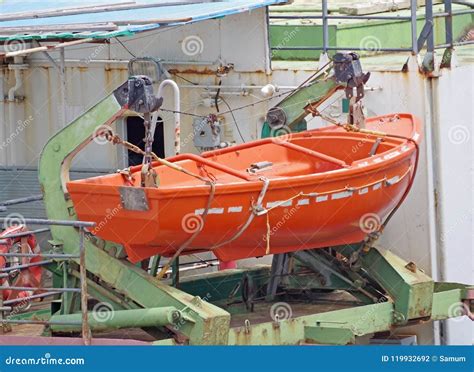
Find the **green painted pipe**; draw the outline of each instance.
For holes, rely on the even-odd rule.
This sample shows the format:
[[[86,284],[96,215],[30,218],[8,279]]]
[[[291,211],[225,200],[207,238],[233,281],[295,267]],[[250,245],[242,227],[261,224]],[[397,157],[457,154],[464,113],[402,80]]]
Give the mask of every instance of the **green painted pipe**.
[[[159,326],[164,326],[178,323],[182,318],[182,314],[174,307],[163,307],[143,309],[117,310],[107,307],[105,312],[105,304],[102,310],[88,313],[88,322],[92,331],[100,331],[123,328],[137,328]],[[52,331],[61,332],[81,332],[82,315],[78,313],[75,314],[55,315],[50,318],[50,327]]]

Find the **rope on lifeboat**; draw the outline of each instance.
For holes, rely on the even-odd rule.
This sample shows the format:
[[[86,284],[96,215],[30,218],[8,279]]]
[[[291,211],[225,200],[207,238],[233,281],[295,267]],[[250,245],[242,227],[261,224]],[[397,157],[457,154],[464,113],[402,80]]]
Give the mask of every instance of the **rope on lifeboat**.
[[[155,161],[159,162],[159,163],[177,171],[184,173],[190,176],[198,179],[206,183],[212,182],[212,181],[190,171],[178,165],[168,161],[165,159],[159,157],[152,151],[151,155]],[[109,129],[103,134],[107,140],[113,144],[120,144],[132,151],[138,154],[145,155],[145,151],[144,151],[137,146],[129,142],[124,140],[114,133]]]
[[[245,231],[251,223],[256,216],[260,216],[261,211],[264,210],[262,203],[267,191],[269,186],[270,180],[264,177],[258,178],[264,183],[256,203],[252,207],[252,211],[249,216],[247,220],[231,238],[223,242],[217,244],[207,249],[213,250],[230,243],[240,237]]]
[[[211,205],[215,195],[215,182],[211,179],[207,179],[180,166],[159,157],[152,151],[151,155],[153,159],[170,168],[196,178],[204,182],[210,186],[210,191],[207,203],[204,211],[202,215],[199,228],[179,247],[170,259],[162,268],[155,278],[162,279],[175,260],[182,252],[198,235],[203,229]],[[145,155],[145,152],[137,146],[129,142],[122,139],[117,135],[113,133],[109,128],[105,134],[106,139],[115,144],[120,144],[124,146],[128,149],[138,154]]]

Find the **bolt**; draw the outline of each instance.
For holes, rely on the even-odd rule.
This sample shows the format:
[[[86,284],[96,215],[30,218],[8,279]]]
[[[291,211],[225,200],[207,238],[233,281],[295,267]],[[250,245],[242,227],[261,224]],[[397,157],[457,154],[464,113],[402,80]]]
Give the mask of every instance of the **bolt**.
[[[174,324],[178,322],[182,317],[182,315],[180,311],[179,310],[175,310],[171,312],[169,317],[170,321],[170,323]]]

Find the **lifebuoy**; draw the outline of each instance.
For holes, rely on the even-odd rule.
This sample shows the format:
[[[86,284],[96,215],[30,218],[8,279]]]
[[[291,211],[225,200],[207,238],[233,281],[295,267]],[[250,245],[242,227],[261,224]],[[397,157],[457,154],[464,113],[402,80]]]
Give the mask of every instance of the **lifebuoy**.
[[[5,229],[0,235],[0,239],[8,242],[4,244],[0,244],[0,253],[19,253],[38,254],[37,256],[31,257],[8,257],[0,256],[0,269],[7,269],[18,266],[37,262],[41,261],[40,250],[35,236],[32,234],[25,235],[20,237],[9,238],[7,236],[29,231],[25,225],[17,225]],[[3,301],[29,297],[35,293],[35,290],[18,290],[4,289],[11,287],[32,287],[30,288],[40,287],[42,272],[42,266],[32,266],[27,268],[3,272],[9,274],[8,277],[0,277],[0,286],[4,288],[2,292]],[[19,302],[14,307],[20,306],[23,308],[29,307],[29,301],[25,300],[25,303]]]

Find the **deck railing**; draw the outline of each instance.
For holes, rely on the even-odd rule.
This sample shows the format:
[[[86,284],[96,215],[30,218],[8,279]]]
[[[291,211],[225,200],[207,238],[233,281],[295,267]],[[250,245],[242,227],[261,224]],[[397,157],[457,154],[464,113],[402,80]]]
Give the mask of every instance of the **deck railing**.
[[[474,43],[472,40],[462,40],[455,43],[453,39],[453,28],[452,17],[458,15],[474,13],[473,4],[463,1],[444,0],[444,12],[437,13],[433,13],[433,0],[426,0],[425,5],[425,23],[419,35],[417,29],[417,0],[410,0],[410,16],[404,16],[364,15],[329,15],[328,6],[328,0],[322,0],[322,15],[270,15],[268,19],[322,19],[323,35],[323,41],[321,46],[280,46],[271,48],[272,50],[289,50],[300,51],[309,50],[322,51],[326,53],[331,50],[342,50],[361,51],[367,49],[360,46],[329,46],[329,20],[342,19],[377,20],[394,20],[398,21],[403,20],[410,21],[411,29],[411,48],[389,48],[379,47],[376,51],[389,52],[411,52],[416,55],[425,45],[428,52],[432,52],[436,49],[441,48],[451,48],[457,45],[465,45]],[[445,19],[445,43],[436,45],[434,41],[434,19],[441,17]],[[471,7],[471,9],[455,11],[453,13],[452,6],[453,3]]]
[[[35,267],[48,265],[58,261],[66,262],[79,259],[79,274],[80,288],[70,288],[65,285],[61,288],[26,287],[24,286],[0,286],[0,327],[4,328],[7,324],[31,324],[54,325],[77,325],[77,323],[62,322],[47,320],[21,319],[14,319],[15,313],[11,313],[19,304],[36,299],[44,298],[67,293],[80,293],[81,301],[81,311],[82,317],[80,322],[82,333],[83,342],[86,346],[91,344],[91,331],[88,322],[88,315],[87,302],[88,296],[87,289],[85,241],[85,228],[96,226],[93,222],[28,218],[21,218],[21,224],[28,225],[72,227],[79,229],[79,255],[74,255],[55,252],[47,253],[26,253],[8,252],[0,253],[0,257],[11,258],[28,258],[41,257],[41,261],[26,263],[28,264],[15,264],[8,267],[0,268],[0,278],[8,278],[12,273]],[[37,291],[42,293],[36,294],[26,297],[3,300],[3,290],[24,291]],[[10,239],[49,231],[49,228],[36,229],[38,230],[26,231],[7,235],[0,239],[0,244],[4,244],[8,243]],[[4,210],[9,206],[43,199],[41,195],[29,197],[9,200],[0,203],[0,208]],[[0,218],[0,226],[9,221],[8,217],[4,218]],[[64,275],[67,275],[67,269],[64,265]]]

